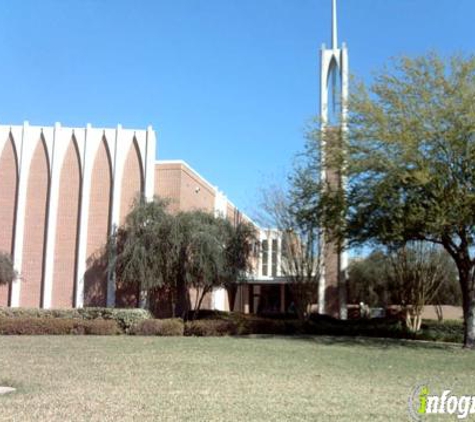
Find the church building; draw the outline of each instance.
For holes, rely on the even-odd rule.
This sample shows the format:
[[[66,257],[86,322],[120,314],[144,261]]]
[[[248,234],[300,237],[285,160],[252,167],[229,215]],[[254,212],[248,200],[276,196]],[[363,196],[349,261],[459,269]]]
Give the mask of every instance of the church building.
[[[150,200],[155,196],[171,199],[171,211],[201,209],[235,221],[243,216],[223,193],[183,161],[156,161],[157,138],[154,129],[97,128],[90,125],[80,128],[63,127],[58,123],[52,127],[32,126],[26,122],[19,126],[0,126],[0,251],[10,254],[19,275],[10,286],[0,286],[0,306],[22,307],[65,308],[91,306],[127,306],[112,276],[108,280],[105,265],[99,258],[109,235],[123,223],[136,198],[141,195]],[[290,305],[288,282],[281,272],[282,238],[278,230],[262,229],[256,225],[260,245],[254,258],[254,272],[246,283],[239,286],[234,303],[230,303],[224,289],[216,289],[207,300],[207,308],[248,312],[266,311],[285,312]],[[333,0],[332,48],[321,47],[321,93],[320,110],[324,144],[330,133],[345,133],[346,107],[348,92],[348,53],[345,45],[339,47],[337,41],[336,0]],[[319,289],[318,312],[346,318],[345,279],[347,261],[346,254],[329,242],[324,242],[324,260]],[[322,178],[332,186],[345,185],[338,171],[325,162],[326,144],[322,148]]]

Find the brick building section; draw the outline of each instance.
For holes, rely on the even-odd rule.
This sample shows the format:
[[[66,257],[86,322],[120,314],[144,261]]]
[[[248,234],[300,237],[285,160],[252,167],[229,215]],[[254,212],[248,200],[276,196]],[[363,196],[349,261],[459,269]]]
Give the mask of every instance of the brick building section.
[[[143,191],[143,171],[141,165],[138,147],[135,141],[134,141],[129,150],[125,164],[121,183],[122,183],[120,207],[120,226],[124,223],[127,216],[131,210],[135,200],[136,200]]]
[[[41,307],[42,290],[44,267],[44,256],[46,229],[47,207],[47,202],[49,190],[49,166],[47,156],[46,147],[43,140],[39,140],[35,149],[30,166],[30,171],[28,182],[26,204],[25,225],[23,251],[22,278],[20,296],[20,306],[25,307]]]
[[[111,207],[111,199],[112,179],[110,155],[104,138],[99,147],[97,154],[95,158],[91,181],[90,200],[88,222],[87,250],[86,255],[88,269],[87,270],[84,277],[84,306],[106,306],[107,294],[107,286],[106,263],[100,258],[103,253],[103,247],[109,233],[109,227]]]
[[[139,151],[135,140],[129,150],[125,164],[122,182],[120,209],[120,225],[123,224],[135,201],[143,191],[143,173],[140,161]],[[136,288],[117,284],[116,289],[116,307],[134,307],[138,306],[139,295]]]
[[[202,290],[197,291],[196,289],[190,287],[189,292],[189,296],[191,307],[191,309],[195,309],[197,304],[201,297],[202,291]],[[211,309],[212,307],[212,294],[207,292],[204,296],[203,300],[202,300],[200,309]]]
[[[238,212],[234,206],[228,202],[227,207],[226,216],[229,222],[230,221],[232,223],[237,223],[238,217]]]
[[[169,209],[173,212],[182,211],[188,211],[197,209],[209,212],[214,212],[215,198],[215,188],[209,184],[191,169],[182,162],[165,162],[163,163],[157,163],[155,169],[155,194],[162,198],[167,198],[171,201]]]
[[[156,164],[155,166],[154,179],[155,195],[161,198],[166,198],[170,200],[169,208],[171,212],[178,212],[180,208],[181,165],[171,164]]]
[[[52,308],[69,308],[74,306],[74,297],[76,278],[76,264],[78,233],[81,177],[79,158],[74,139],[72,139],[69,144],[62,167],[60,176],[59,197],[54,262],[52,298]]]
[[[334,317],[337,318],[340,310],[339,305],[339,259],[335,248],[336,246],[334,242],[326,242],[325,245],[324,254],[325,286],[325,304],[326,308],[325,313]]]
[[[12,254],[13,250],[13,235],[16,204],[16,195],[18,184],[18,174],[17,159],[12,139],[10,137],[0,153],[0,245],[0,251]],[[0,286],[0,306],[7,306],[9,301],[9,286]]]

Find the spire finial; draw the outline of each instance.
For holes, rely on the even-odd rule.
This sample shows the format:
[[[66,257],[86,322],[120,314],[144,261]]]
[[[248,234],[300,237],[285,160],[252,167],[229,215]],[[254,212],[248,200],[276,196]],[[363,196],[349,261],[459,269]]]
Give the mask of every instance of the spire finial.
[[[334,49],[338,48],[337,29],[337,4],[336,0],[333,0],[332,5],[332,49]]]

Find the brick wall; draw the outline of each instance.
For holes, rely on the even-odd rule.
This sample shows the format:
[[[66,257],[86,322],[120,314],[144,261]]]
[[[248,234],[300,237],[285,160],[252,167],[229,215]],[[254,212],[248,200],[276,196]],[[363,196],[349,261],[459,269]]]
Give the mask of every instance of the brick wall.
[[[181,162],[165,162],[161,163],[157,163],[155,169],[155,194],[163,198],[168,198],[170,201],[170,208],[171,212],[197,210],[203,210],[209,212],[214,212],[215,200],[216,195],[215,189],[189,167]]]
[[[335,317],[339,317],[339,289],[340,267],[340,257],[337,249],[337,244],[327,239],[324,246],[325,294],[325,313]],[[325,150],[326,156],[326,163],[325,176],[329,189],[339,189],[341,186],[341,174],[339,170],[341,145],[341,128],[327,128],[325,136],[326,146]],[[325,239],[331,238],[331,231],[326,232]]]
[[[46,146],[43,140],[39,139],[34,152],[30,166],[30,170],[28,182],[26,205],[24,242],[23,245],[23,264],[21,274],[22,280],[22,284],[20,292],[20,305],[24,307],[37,307],[41,306],[43,276],[47,210],[47,201],[49,190],[49,164],[47,158]]]
[[[170,200],[169,208],[171,212],[177,212],[180,208],[180,199],[181,177],[181,165],[171,164],[155,164],[155,195],[162,198],[166,198]]]
[[[120,220],[120,224],[123,224],[127,215],[130,211],[134,203],[143,191],[143,173],[140,162],[140,157],[137,143],[134,141],[129,150],[125,164],[122,180]],[[136,307],[139,303],[139,294],[137,288],[119,284],[116,285],[116,307]]]
[[[13,250],[13,234],[16,203],[16,194],[18,182],[17,171],[17,160],[12,139],[10,137],[6,143],[0,156],[0,247],[0,251],[12,254]],[[7,306],[9,297],[9,286],[0,286],[0,306]]]
[[[74,294],[76,278],[76,264],[78,232],[81,178],[79,159],[74,139],[71,139],[62,167],[60,177],[59,197],[54,262],[52,303],[52,307],[57,308],[68,308],[74,306]]]
[[[94,161],[94,165],[92,173],[88,221],[87,252],[87,269],[84,282],[84,306],[106,306],[107,282],[105,271],[105,263],[100,262],[98,259],[103,252],[102,248],[108,236],[111,202],[110,204],[112,186],[111,165],[110,158],[105,139],[103,139],[100,145]]]

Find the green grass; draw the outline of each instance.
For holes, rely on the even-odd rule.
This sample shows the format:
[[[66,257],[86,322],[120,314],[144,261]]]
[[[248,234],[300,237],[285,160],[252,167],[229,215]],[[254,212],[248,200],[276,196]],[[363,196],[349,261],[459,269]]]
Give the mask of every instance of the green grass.
[[[457,382],[457,391],[475,395],[475,352],[464,351],[459,346],[430,343],[415,343],[407,341],[321,337],[313,338],[194,338],[118,337],[48,336],[28,337],[0,336],[0,383],[18,387],[17,393],[0,397],[0,421],[7,421],[192,421],[323,421],[327,420],[338,421],[407,421],[407,401],[410,390],[420,382],[430,379],[441,380],[448,388]]]

